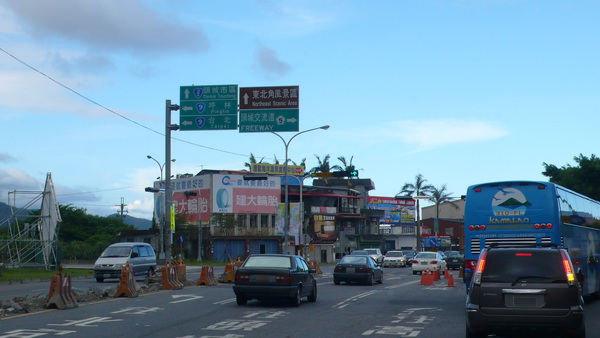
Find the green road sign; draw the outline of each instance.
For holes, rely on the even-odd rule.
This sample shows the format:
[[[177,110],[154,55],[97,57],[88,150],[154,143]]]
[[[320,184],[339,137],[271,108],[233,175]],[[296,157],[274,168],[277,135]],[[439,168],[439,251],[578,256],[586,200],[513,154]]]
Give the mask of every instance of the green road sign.
[[[258,132],[274,132],[297,131],[299,130],[299,109],[267,109],[263,110],[240,110],[239,133]]]
[[[238,94],[238,85],[209,85],[205,86],[180,86],[180,130],[233,130],[237,129]]]
[[[239,133],[262,132],[274,132],[299,131],[299,86],[280,86],[278,87],[254,87],[240,88],[240,100]]]

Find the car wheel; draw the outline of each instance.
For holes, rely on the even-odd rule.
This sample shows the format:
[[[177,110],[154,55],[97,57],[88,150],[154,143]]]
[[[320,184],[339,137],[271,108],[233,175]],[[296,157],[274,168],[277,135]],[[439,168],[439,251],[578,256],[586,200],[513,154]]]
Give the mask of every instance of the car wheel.
[[[301,302],[301,289],[299,288],[297,288],[295,295],[291,300],[294,307],[296,307],[300,306]]]
[[[372,272],[371,275],[370,274],[368,281],[367,279],[367,284],[369,285],[373,285],[374,283],[374,276]]]
[[[104,280],[104,278],[100,277],[96,277],[96,281],[99,283],[102,283]]]
[[[312,292],[307,298],[309,302],[316,302],[317,296],[317,286],[316,281],[313,286],[313,288]]]
[[[340,285],[340,281],[336,279],[334,279],[334,284],[336,285]]]
[[[246,305],[248,300],[245,296],[239,295],[237,295],[236,298],[237,305],[243,306],[241,305]]]

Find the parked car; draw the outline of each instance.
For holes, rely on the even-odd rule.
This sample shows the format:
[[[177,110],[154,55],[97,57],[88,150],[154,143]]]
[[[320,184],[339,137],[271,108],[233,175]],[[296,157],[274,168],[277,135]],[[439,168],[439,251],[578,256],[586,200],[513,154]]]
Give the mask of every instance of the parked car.
[[[290,300],[293,306],[300,306],[302,297],[307,297],[308,302],[315,302],[317,298],[317,284],[314,275],[316,273],[315,269],[310,269],[302,256],[275,254],[253,254],[246,259],[241,267],[236,270],[233,290],[236,296],[237,305],[246,305],[248,300],[255,299],[260,301],[268,299],[285,299]]]
[[[455,269],[459,269],[463,267],[464,257],[459,251],[445,251],[444,253],[446,257],[446,262],[448,269],[454,270]]]
[[[384,257],[383,260],[383,266],[386,267],[392,267],[396,266],[399,267],[406,267],[406,258],[403,253],[402,251],[388,251]]]
[[[405,255],[407,264],[408,266],[412,266],[412,261],[414,257],[418,253],[414,250],[402,250],[403,254]]]
[[[413,275],[420,273],[427,270],[432,271],[435,269],[439,270],[440,275],[444,274],[446,270],[446,263],[441,252],[419,252],[414,258],[412,262],[412,269]]]
[[[380,264],[378,264],[370,255],[345,255],[338,263],[334,269],[333,280],[335,285],[339,285],[341,281],[348,283],[354,282],[361,283],[365,283],[369,285],[373,285],[375,281],[381,284],[383,281],[383,270]]]
[[[383,262],[383,255],[380,249],[378,248],[366,248],[364,249],[378,264],[382,264]]]
[[[579,282],[583,275],[575,274],[568,252],[554,244],[548,247],[490,248],[482,250],[474,273],[466,305],[466,337],[485,337],[489,334],[509,337],[527,334],[532,337],[562,336],[567,337],[585,337],[585,327],[583,305]]]
[[[113,244],[106,248],[101,255],[96,261],[94,265],[94,275],[97,282],[102,283],[105,279],[112,278],[121,278],[121,269],[129,264],[135,276],[152,276],[156,269],[156,255],[151,245],[147,243],[137,242],[125,242]]]

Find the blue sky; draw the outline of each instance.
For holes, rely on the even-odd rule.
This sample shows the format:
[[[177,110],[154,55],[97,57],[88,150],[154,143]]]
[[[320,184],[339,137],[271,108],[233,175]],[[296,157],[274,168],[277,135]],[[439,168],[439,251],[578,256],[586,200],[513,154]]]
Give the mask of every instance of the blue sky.
[[[289,158],[297,162],[306,157],[307,170],[317,165],[316,156],[331,155],[331,164],[339,164],[338,157],[352,158],[362,178],[372,178],[376,188],[370,195],[393,196],[419,173],[436,187],[447,183],[447,190],[460,197],[470,184],[509,179],[544,180],[543,163],[574,165],[573,156],[598,154],[598,117],[600,82],[600,1],[470,1],[166,1],[0,0],[0,190],[0,201],[8,202],[8,191],[42,191],[47,172],[51,172],[59,202],[84,208],[94,215],[114,214],[123,197],[130,215],[151,219],[153,195],[143,191],[160,175],[159,165],[145,156],[149,155],[164,163],[165,100],[179,104],[179,86],[236,84],[240,87],[300,86],[300,131],[329,124],[331,129],[314,131],[296,137],[289,145]],[[196,173],[203,169],[243,169],[251,153],[267,162],[286,159],[283,141],[269,133],[243,133],[228,131],[173,131],[172,152],[174,174]],[[178,123],[180,114],[174,111],[172,121]],[[280,133],[287,140],[295,133]]]

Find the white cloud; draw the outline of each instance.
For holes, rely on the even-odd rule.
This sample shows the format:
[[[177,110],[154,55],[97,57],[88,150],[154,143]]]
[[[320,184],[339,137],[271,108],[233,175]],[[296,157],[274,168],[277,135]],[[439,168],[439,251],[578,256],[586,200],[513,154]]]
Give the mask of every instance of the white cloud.
[[[209,48],[209,40],[199,27],[189,27],[179,24],[177,18],[166,16],[154,10],[144,6],[143,2],[114,0],[92,1],[68,0],[50,1],[21,0],[4,2],[4,7],[10,9],[21,24],[24,30],[41,40],[50,40],[59,41],[66,40],[76,42],[94,49],[98,48],[136,53],[154,53],[163,54],[181,50],[191,52],[204,51]],[[168,41],[168,48],[164,45]]]
[[[260,43],[255,50],[255,60],[258,67],[268,78],[274,77],[280,77],[286,74],[291,70],[291,66],[280,59],[276,51]]]
[[[492,141],[506,136],[510,133],[505,129],[499,126],[498,122],[449,119],[442,119],[438,120],[430,119],[428,120],[404,120],[388,122],[386,125],[370,131],[371,137],[364,138],[376,143],[382,140],[398,139],[413,150],[408,152],[415,153],[430,150],[450,145]]]

